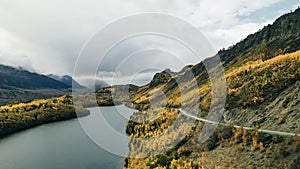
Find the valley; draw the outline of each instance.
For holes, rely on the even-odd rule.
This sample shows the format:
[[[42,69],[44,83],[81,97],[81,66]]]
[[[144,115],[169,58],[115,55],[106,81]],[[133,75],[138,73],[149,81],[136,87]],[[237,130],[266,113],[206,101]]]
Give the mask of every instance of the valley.
[[[156,73],[148,84],[137,86],[133,84],[116,85],[100,88],[94,92],[76,83],[77,89],[84,88],[85,94],[72,95],[72,85],[76,82],[71,77],[65,76],[61,78],[54,75],[46,76],[24,70],[0,65],[0,138],[15,132],[51,122],[86,116],[90,114],[86,108],[95,106],[108,107],[124,104],[137,110],[130,118],[125,127],[125,131],[129,138],[129,150],[124,167],[132,169],[137,168],[165,168],[170,169],[187,168],[281,168],[296,169],[300,168],[300,69],[300,8],[295,10],[280,17],[272,24],[267,25],[259,31],[248,36],[236,44],[226,49],[222,49],[216,54],[194,65],[187,65],[178,72],[174,72],[169,69]],[[219,58],[224,69],[224,79],[225,87],[215,91],[211,89],[213,85],[209,75],[216,68],[207,68],[205,63],[215,62],[215,58]],[[212,124],[208,125],[203,119],[210,120],[218,119]],[[225,100],[224,105],[219,104],[217,99]],[[277,131],[277,133],[265,132],[263,130]],[[226,97],[219,93],[226,92]],[[217,106],[216,112],[212,107]],[[290,134],[280,134],[282,132]]]

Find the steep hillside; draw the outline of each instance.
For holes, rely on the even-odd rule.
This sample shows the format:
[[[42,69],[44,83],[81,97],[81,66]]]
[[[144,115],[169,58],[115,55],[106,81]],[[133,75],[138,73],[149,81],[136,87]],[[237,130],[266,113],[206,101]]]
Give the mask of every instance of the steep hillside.
[[[216,57],[220,57],[225,68],[229,89],[236,88],[243,83],[252,78],[253,72],[240,72],[239,77],[248,77],[248,79],[243,79],[242,81],[238,81],[237,77],[228,77],[230,73],[239,68],[247,66],[251,68],[251,64],[265,61],[279,55],[295,52],[300,49],[300,20],[300,9],[297,9],[295,12],[287,14],[279,18],[271,25],[266,26],[260,31],[249,36],[240,42],[226,50],[219,51],[217,55],[211,58],[206,59],[204,62],[209,62]],[[156,74],[153,79],[148,85],[142,86],[136,94],[133,103],[136,103],[136,108],[139,108],[142,104],[144,108],[149,108],[144,104],[152,100],[160,100],[154,98],[154,94],[158,89],[164,92],[168,99],[167,106],[170,107],[176,107],[180,106],[180,91],[177,83],[178,81],[182,82],[189,78],[189,72],[193,73],[199,87],[199,92],[195,91],[190,92],[191,101],[195,93],[201,96],[201,109],[207,111],[209,107],[210,97],[210,83],[206,68],[202,62],[193,66],[186,67],[181,71],[177,73],[172,73],[164,72]],[[250,100],[256,99],[255,104],[261,103],[264,98],[273,99],[277,96],[278,92],[299,79],[297,72],[298,63],[288,63],[291,65],[283,65],[277,68],[282,63],[278,63],[279,65],[274,65],[277,76],[281,76],[286,80],[278,82],[286,84],[275,84],[275,81],[278,81],[280,77],[272,77],[273,83],[274,86],[264,86],[257,91],[252,87],[250,92],[249,87],[251,84],[244,86],[248,91],[242,95],[243,99],[237,102],[233,103],[236,98],[230,89],[227,106],[234,106],[255,105]],[[256,72],[256,76],[261,76],[260,80],[268,78],[270,78],[273,70],[264,71],[264,77]],[[183,87],[189,88],[190,82],[179,84]],[[162,75],[166,77],[155,83],[153,82]],[[290,74],[292,77],[286,77],[286,73]],[[256,79],[249,83],[253,83],[260,79]],[[267,91],[268,87],[275,91]],[[282,66],[284,66],[286,70],[282,70]],[[153,84],[156,88],[152,88]],[[251,98],[246,94],[250,94]],[[284,71],[284,74],[279,74]],[[243,100],[248,99],[247,102]],[[264,93],[258,93],[262,91]],[[267,94],[264,96],[260,95]],[[287,70],[291,68],[292,70]]]
[[[204,143],[199,143],[199,139],[204,123],[200,122],[195,123],[191,122],[187,119],[181,123],[174,120],[184,118],[183,115],[171,108],[160,109],[156,108],[145,109],[144,105],[139,107],[144,110],[132,116],[127,126],[127,133],[133,138],[157,138],[150,142],[139,142],[136,140],[130,143],[130,156],[140,157],[149,156],[149,158],[135,159],[128,158],[126,168],[157,168],[161,167],[172,168],[248,168],[290,168],[294,169],[299,168],[300,162],[300,137],[273,135],[258,132],[258,130],[246,130],[220,126],[215,130],[213,135]],[[300,133],[300,119],[299,115],[300,105],[300,83],[299,79],[300,71],[300,50],[291,54],[281,55],[265,61],[250,62],[226,74],[228,86],[228,97],[227,106],[223,116],[223,123],[238,125],[242,126],[294,133]],[[174,138],[181,138],[182,140],[171,149],[168,145],[172,144]],[[151,156],[150,152],[155,152],[160,149],[169,150],[159,155]],[[205,91],[209,95],[209,88],[203,87],[198,90]],[[200,112],[199,117],[205,117],[206,113]],[[189,133],[184,137],[179,135],[183,133]],[[172,129],[176,125],[176,130]]]
[[[127,132],[132,138],[129,155],[135,157],[152,157],[138,159],[128,158],[126,162],[126,168],[250,168],[300,168],[300,138],[296,136],[284,136],[259,132],[258,128],[295,133],[300,133],[299,102],[300,58],[300,8],[293,12],[278,18],[272,25],[268,25],[258,32],[249,36],[230,48],[219,51],[217,55],[195,65],[186,67],[177,73],[166,71],[154,75],[153,80],[148,84],[138,88],[130,94],[130,99],[118,101],[132,101],[130,105],[142,111],[133,115],[127,126]],[[184,115],[173,110],[181,106],[183,97],[190,105],[185,110],[205,119],[211,104],[211,83],[204,62],[210,62],[219,56],[225,68],[225,75],[227,87],[227,94],[225,112],[222,116],[222,123],[231,124],[255,128],[251,130],[247,129],[219,126],[211,137],[205,143],[199,143],[199,134],[205,123],[199,121],[195,122],[181,121],[175,123],[175,119],[182,119]],[[157,136],[158,140],[150,142],[139,142],[133,138],[152,138]],[[183,139],[173,147],[168,147],[176,137]],[[197,88],[192,87],[190,71],[197,83]],[[165,152],[155,156],[151,156],[156,150],[166,150]],[[98,101],[103,99],[100,92],[98,96]],[[195,105],[199,107],[201,111],[195,110]],[[170,130],[174,124],[177,130]],[[188,91],[181,94],[181,89]],[[200,96],[200,100],[196,99]],[[185,135],[181,135],[190,131]]]
[[[294,52],[300,49],[300,28],[300,8],[299,8],[293,12],[284,15],[278,18],[272,25],[268,25],[258,32],[250,35],[246,38],[240,42],[226,50],[222,50],[218,52],[225,66],[229,67],[233,65],[238,66],[241,64],[246,62],[260,59],[261,60],[266,60],[281,54],[290,53]]]

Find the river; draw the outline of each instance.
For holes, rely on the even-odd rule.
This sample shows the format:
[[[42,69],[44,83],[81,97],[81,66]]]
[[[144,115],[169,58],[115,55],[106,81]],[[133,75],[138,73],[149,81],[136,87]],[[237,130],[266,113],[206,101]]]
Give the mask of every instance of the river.
[[[84,131],[81,126],[78,119],[72,119],[70,120],[46,124],[16,133],[0,139],[0,168],[3,169],[80,169],[121,169],[124,165],[124,157],[118,156],[108,152],[93,142]],[[100,127],[106,122],[99,118],[99,113],[106,119],[115,130],[124,135],[127,119],[135,110],[127,108],[123,105],[119,106],[111,107],[99,107],[89,108],[91,113],[89,116],[83,117],[79,120],[87,124],[95,126],[98,130],[100,135],[108,136],[106,132]],[[128,151],[128,139],[122,140],[122,145],[126,145],[123,151]],[[110,140],[114,145],[114,139]],[[101,112],[96,111],[100,108]],[[120,113],[124,113],[121,116]]]

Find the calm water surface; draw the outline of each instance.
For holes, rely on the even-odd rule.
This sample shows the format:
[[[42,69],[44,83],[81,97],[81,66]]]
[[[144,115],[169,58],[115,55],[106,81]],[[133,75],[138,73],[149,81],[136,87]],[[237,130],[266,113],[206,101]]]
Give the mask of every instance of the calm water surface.
[[[124,158],[110,153],[101,148],[91,140],[81,127],[78,119],[72,119],[70,120],[46,124],[30,129],[16,133],[7,137],[0,139],[0,169],[121,169],[124,165]],[[101,112],[100,112],[114,129],[124,135],[127,118],[135,111],[122,105],[121,106],[111,107],[100,107]],[[99,119],[99,107],[88,109],[91,111],[91,115],[81,118],[81,121],[94,126],[100,134],[105,134],[106,131],[101,130],[101,125],[106,122],[102,119]],[[124,145],[128,145],[128,140],[126,140],[121,144]],[[123,150],[128,151],[128,147],[125,146]],[[112,145],[114,142],[112,139]]]

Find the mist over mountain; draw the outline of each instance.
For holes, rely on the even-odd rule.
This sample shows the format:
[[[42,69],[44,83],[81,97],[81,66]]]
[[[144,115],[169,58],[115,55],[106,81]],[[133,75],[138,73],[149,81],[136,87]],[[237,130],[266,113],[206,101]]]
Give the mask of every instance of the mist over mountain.
[[[54,80],[61,82],[70,87],[72,87],[76,89],[82,89],[86,88],[86,87],[80,84],[76,81],[70,76],[67,75],[61,76],[51,74],[47,76],[51,77],[52,79],[56,79]]]
[[[27,71],[27,70],[15,68],[10,66],[0,65],[0,85],[2,88],[5,87],[11,87],[27,89],[59,89],[57,90],[66,89],[70,87],[70,86],[62,82],[56,80],[47,76]]]

